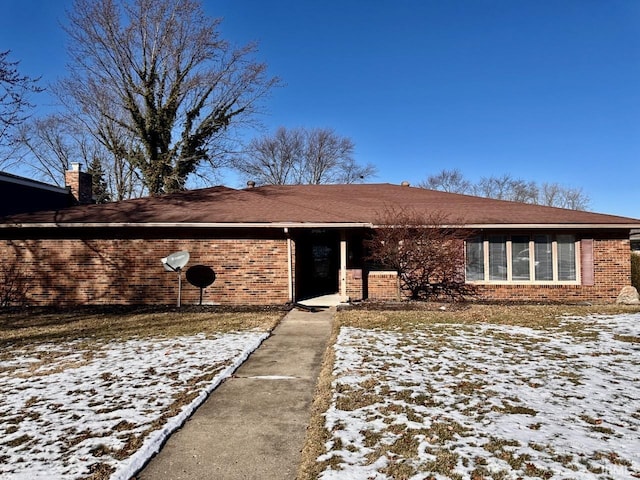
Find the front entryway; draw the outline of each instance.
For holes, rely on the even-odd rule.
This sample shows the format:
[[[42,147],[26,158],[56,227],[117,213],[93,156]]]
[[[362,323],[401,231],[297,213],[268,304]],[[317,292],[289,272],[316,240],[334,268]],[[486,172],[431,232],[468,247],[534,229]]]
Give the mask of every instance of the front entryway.
[[[339,232],[323,229],[313,229],[301,233],[295,240],[296,248],[295,254],[296,258],[296,299],[300,300],[339,292],[340,246],[340,239]]]

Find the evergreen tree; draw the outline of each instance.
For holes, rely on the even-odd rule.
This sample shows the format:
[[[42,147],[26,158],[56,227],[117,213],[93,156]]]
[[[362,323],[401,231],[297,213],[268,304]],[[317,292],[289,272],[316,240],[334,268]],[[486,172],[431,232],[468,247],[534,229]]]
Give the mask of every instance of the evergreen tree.
[[[105,180],[104,173],[100,160],[96,157],[94,157],[86,172],[92,175],[92,193],[95,203],[100,204],[111,202],[111,196],[108,190],[107,184]]]

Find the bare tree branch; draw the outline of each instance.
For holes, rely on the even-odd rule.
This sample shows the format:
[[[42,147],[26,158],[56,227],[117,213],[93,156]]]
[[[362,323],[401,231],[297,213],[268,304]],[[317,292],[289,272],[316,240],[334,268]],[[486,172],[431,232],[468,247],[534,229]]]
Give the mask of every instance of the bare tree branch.
[[[476,294],[473,286],[465,283],[464,266],[464,240],[472,234],[463,228],[461,220],[454,220],[439,212],[429,214],[405,209],[390,208],[381,214],[376,228],[370,240],[365,243],[369,252],[368,260],[385,268],[390,268],[398,272],[401,289],[404,295],[417,300],[446,299],[451,300],[461,300]]]
[[[449,192],[467,194],[490,198],[564,208],[576,210],[586,210],[589,205],[589,198],[582,189],[563,186],[556,183],[544,183],[540,186],[534,181],[528,181],[520,179],[515,179],[509,175],[483,177],[475,184],[464,178],[463,174],[458,169],[450,170],[445,169],[437,174],[429,176],[426,181],[419,184],[420,187]]]
[[[55,89],[65,104],[77,114],[87,117],[85,125],[101,128],[102,144],[117,157],[123,159],[140,174],[147,190],[151,195],[184,189],[187,178],[196,173],[204,162],[213,168],[217,158],[216,149],[232,126],[252,119],[259,108],[259,102],[279,81],[267,75],[265,64],[254,61],[255,44],[234,48],[220,37],[219,26],[220,20],[207,17],[197,0],[75,0],[66,30],[70,38],[71,75]],[[106,133],[106,125],[125,134],[126,142],[115,142],[113,137]]]
[[[60,186],[64,185],[65,173],[73,162],[81,163],[87,168],[96,162],[100,165],[107,185],[106,190],[110,199],[119,200],[141,196],[144,192],[144,187],[138,174],[124,158],[123,152],[127,141],[126,133],[113,124],[105,123],[95,126],[90,130],[85,129],[86,124],[78,122],[80,117],[75,117],[56,114],[38,119],[34,119],[21,126],[17,138],[22,150],[26,152],[24,163],[30,166],[35,177]]]
[[[281,127],[272,135],[252,140],[245,152],[234,161],[234,167],[248,178],[259,184],[315,184],[338,183],[359,183],[375,174],[375,167],[369,164],[364,166],[357,164],[353,158],[354,145],[350,138],[338,136],[332,129],[324,128],[307,129],[301,128],[288,129]]]
[[[465,179],[462,173],[457,169],[450,170],[444,169],[436,174],[428,176],[427,180],[418,184],[419,187],[429,189],[437,190],[454,193],[470,193],[472,189],[471,183]]]
[[[26,110],[33,106],[29,100],[29,94],[41,92],[43,89],[37,86],[38,79],[34,79],[20,74],[17,69],[18,62],[13,62],[8,59],[10,51],[0,52],[0,147],[5,147],[12,146],[14,142],[13,133],[28,117]],[[2,165],[2,158],[0,158],[0,165]]]

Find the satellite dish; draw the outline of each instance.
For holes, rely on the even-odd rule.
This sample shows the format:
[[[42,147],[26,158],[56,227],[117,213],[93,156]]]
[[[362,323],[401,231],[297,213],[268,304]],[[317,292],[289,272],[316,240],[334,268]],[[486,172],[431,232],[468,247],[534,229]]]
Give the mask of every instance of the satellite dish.
[[[194,265],[187,270],[186,275],[187,280],[193,285],[200,288],[200,304],[202,306],[203,290],[214,282],[216,278],[215,272],[210,267],[203,265]]]
[[[177,306],[180,307],[181,305],[181,284],[182,286],[181,276],[182,268],[188,263],[190,256],[187,251],[179,251],[172,254],[166,257],[160,259],[160,260],[166,271],[178,272],[178,293]]]
[[[216,277],[215,273],[210,267],[203,265],[196,265],[189,268],[186,273],[186,277],[189,282],[193,285],[199,288],[205,288],[211,285],[215,281]]]
[[[179,271],[188,263],[190,256],[187,251],[179,251],[161,259],[161,263],[162,263],[166,271]]]

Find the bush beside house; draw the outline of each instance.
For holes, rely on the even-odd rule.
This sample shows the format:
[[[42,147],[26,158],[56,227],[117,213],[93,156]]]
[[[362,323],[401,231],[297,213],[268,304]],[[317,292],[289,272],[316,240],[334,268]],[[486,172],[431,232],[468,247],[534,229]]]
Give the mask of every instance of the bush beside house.
[[[631,284],[640,292],[640,253],[635,253],[631,255]]]

